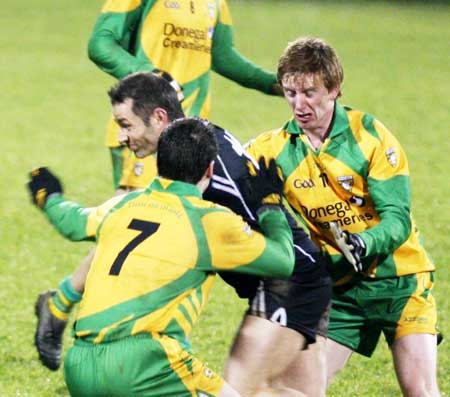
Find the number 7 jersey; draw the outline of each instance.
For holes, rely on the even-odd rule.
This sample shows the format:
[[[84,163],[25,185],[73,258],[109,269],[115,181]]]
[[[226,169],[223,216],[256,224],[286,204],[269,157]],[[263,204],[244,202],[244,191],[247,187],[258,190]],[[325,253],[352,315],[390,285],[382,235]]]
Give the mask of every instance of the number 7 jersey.
[[[53,221],[58,213],[62,218],[69,212],[78,211],[78,225],[71,226],[74,233],[71,238],[81,240],[96,237],[97,249],[87,280],[74,331],[76,337],[94,343],[107,342],[143,332],[163,333],[184,342],[204,307],[216,270],[228,270],[262,276],[289,276],[293,266],[292,235],[282,211],[270,210],[263,213],[259,223],[266,236],[252,230],[241,218],[225,208],[202,199],[199,190],[193,185],[157,177],[147,189],[111,199],[101,206],[91,209],[84,209],[59,197],[52,198],[46,212],[51,212],[54,207]]]

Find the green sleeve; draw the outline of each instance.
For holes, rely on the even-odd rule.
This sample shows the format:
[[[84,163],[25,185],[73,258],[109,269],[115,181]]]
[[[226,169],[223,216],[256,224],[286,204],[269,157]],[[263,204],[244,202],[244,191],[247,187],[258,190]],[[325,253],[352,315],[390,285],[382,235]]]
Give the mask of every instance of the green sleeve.
[[[221,208],[207,208],[205,212],[193,211],[188,211],[192,225],[197,237],[198,257],[196,268],[203,271],[219,271],[243,273],[263,277],[287,277],[291,275],[294,265],[293,235],[287,220],[281,208],[274,206],[265,206],[258,211],[259,224],[261,232],[254,230],[239,216],[227,209]]]
[[[380,181],[372,178],[368,178],[368,185],[369,191],[373,200],[375,209],[381,218],[381,222],[376,226],[365,231],[359,234],[366,244],[366,256],[377,255],[386,255],[390,254],[404,242],[406,241],[411,231],[410,202],[410,192],[409,177],[404,175],[397,175],[386,180]]]
[[[277,83],[277,79],[275,73],[270,72],[259,67],[241,55],[234,46],[233,41],[233,33],[232,26],[223,24],[219,21],[216,26],[213,38],[212,55],[212,69],[223,76],[236,82],[244,87],[256,89],[265,93],[275,95],[272,86]]]
[[[141,17],[142,9],[142,5],[133,10],[125,13],[118,13],[110,12],[102,13],[97,20],[88,44],[88,56],[101,70],[119,79],[123,78],[131,73],[139,71],[152,71],[155,67],[148,59],[143,60],[136,58],[133,53],[133,48],[138,28],[136,28]]]
[[[262,237],[264,241],[264,248],[262,252],[250,262],[231,268],[219,268],[216,270],[226,270],[241,273],[249,274],[261,277],[287,277],[291,275],[294,265],[294,259],[293,240],[292,233],[285,216],[280,208],[272,206],[265,206],[258,214],[259,224],[262,231],[259,237]],[[252,251],[251,242],[245,242],[240,247],[236,246],[234,247],[242,256],[247,250]],[[224,261],[227,262],[227,257],[223,257]],[[259,234],[259,232],[254,231],[253,234]]]
[[[256,275],[260,276],[275,277],[289,277],[292,273],[295,262],[295,258],[293,246],[293,239],[292,232],[285,215],[281,209],[277,207],[267,206],[262,209],[264,210],[259,210],[258,218],[261,229],[266,239],[266,248],[261,256],[252,265],[256,265]]]
[[[63,196],[59,195],[57,196],[53,196],[48,199],[44,209],[46,215],[51,224],[55,227],[58,232],[66,238],[72,241],[93,240],[95,239],[95,235],[88,235],[87,230],[87,224],[89,215],[92,210],[91,208],[85,208],[74,202],[66,200]]]

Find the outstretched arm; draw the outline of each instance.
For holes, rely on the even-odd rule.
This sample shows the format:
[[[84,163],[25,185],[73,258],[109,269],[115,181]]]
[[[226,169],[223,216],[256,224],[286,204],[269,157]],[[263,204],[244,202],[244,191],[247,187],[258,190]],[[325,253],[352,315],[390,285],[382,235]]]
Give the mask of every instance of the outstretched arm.
[[[130,0],[117,0],[113,2],[108,1],[104,6],[100,15],[97,20],[88,44],[88,56],[101,70],[119,79],[138,71],[153,71],[155,67],[150,61],[136,58],[133,52],[134,42],[136,38],[137,26],[142,14],[142,2]]]
[[[234,46],[232,22],[228,7],[224,1],[220,1],[220,8],[219,19],[214,32],[212,50],[212,67],[214,71],[231,80],[245,87],[256,89],[267,94],[276,95],[282,95],[281,89],[277,82],[276,74],[266,70],[258,66],[240,54]]]
[[[111,208],[121,200],[123,196],[116,196],[98,207],[86,208],[77,203],[64,198],[62,185],[58,177],[45,167],[41,167],[33,170],[30,174],[30,180],[27,185],[33,203],[43,210],[48,219],[58,232],[66,238],[73,241],[91,240],[95,240],[96,232],[98,227]]]

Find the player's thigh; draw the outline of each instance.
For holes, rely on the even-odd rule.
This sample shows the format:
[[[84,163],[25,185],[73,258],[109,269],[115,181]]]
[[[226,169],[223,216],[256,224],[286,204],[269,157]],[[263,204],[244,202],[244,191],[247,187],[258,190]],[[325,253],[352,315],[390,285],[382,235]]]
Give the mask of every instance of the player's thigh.
[[[430,272],[425,272],[407,276],[399,277],[394,290],[393,302],[390,306],[390,312],[389,316],[393,316],[392,324],[387,324],[383,330],[388,343],[391,347],[396,340],[405,336],[415,334],[429,334],[436,335],[438,332],[436,327],[437,323],[437,312],[436,303],[432,292],[434,285],[434,273]]]
[[[338,372],[343,369],[354,351],[351,348],[345,345],[339,343],[331,339],[327,339],[326,344],[326,382],[328,386],[332,381]]]
[[[333,341],[330,345],[336,351],[338,346],[343,346],[347,348],[351,351],[355,351],[365,356],[370,357],[375,349],[382,331],[382,326],[376,322],[372,322],[370,317],[367,314],[367,309],[361,300],[361,296],[364,294],[364,281],[359,281],[354,283],[334,288],[330,313],[330,320],[327,334],[328,340]]]
[[[295,358],[281,376],[280,381],[285,386],[303,392],[309,397],[321,397],[325,396],[327,380],[326,344],[326,337],[317,335],[316,342],[308,345],[307,349],[295,353]]]
[[[301,350],[305,343],[305,338],[297,331],[284,327],[262,318],[251,315],[246,315],[238,331],[225,366],[225,379],[240,392],[245,395],[244,391],[250,394],[281,374],[290,364],[295,357],[295,353]]]
[[[405,395],[439,396],[437,384],[436,372],[437,368],[437,339],[436,335],[426,334],[411,334],[400,338],[395,341],[391,348],[393,356],[395,368],[398,380]]]
[[[225,382],[219,394],[218,393],[218,397],[240,397],[241,395],[232,387],[227,383]]]
[[[326,327],[323,322],[324,316],[328,319],[327,311],[330,306],[331,289],[329,283],[304,285],[293,279],[263,279],[260,285],[249,309],[248,313],[268,320],[281,325],[302,334],[307,343],[314,343],[318,330],[321,325]]]

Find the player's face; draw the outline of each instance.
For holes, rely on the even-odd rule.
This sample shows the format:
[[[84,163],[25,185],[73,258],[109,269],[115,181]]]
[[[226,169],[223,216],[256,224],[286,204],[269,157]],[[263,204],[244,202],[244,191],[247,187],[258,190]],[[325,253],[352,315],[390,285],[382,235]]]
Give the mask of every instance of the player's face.
[[[334,104],[339,92],[340,88],[338,87],[329,91],[325,86],[321,77],[313,74],[302,74],[298,75],[289,75],[284,77],[282,81],[282,86],[284,95],[292,110],[295,119],[299,125],[305,132],[316,133],[326,132],[332,120],[334,109]]]
[[[119,142],[127,145],[129,149],[135,153],[136,157],[141,158],[145,157],[156,152],[158,140],[162,130],[159,124],[155,122],[154,118],[151,116],[149,120],[149,125],[147,126],[141,118],[132,111],[133,100],[129,98],[122,103],[114,104],[113,107],[113,115],[115,120],[119,126]]]

